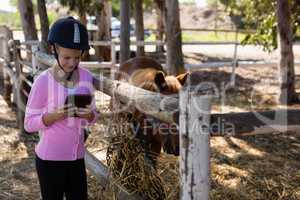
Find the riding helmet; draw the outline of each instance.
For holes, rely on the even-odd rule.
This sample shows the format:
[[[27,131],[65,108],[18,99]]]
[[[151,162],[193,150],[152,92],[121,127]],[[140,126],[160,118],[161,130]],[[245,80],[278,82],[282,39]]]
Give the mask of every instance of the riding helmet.
[[[68,18],[63,18],[56,21],[52,26],[49,32],[48,37],[48,42],[53,45],[57,44],[62,47],[66,48],[82,50],[87,50],[90,48],[88,42],[88,32],[85,26],[82,24],[77,20],[72,17],[66,17]]]

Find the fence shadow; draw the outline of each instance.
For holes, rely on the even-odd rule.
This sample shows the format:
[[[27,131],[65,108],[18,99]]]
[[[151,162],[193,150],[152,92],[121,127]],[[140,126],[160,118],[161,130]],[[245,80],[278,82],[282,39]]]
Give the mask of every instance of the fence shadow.
[[[218,98],[213,100],[213,104],[217,106],[221,106],[221,103],[225,103],[225,106],[229,106],[246,110],[250,110],[256,103],[256,101],[261,102],[261,99],[265,98],[266,94],[252,87],[258,82],[250,78],[246,78],[237,74],[236,75],[236,84],[234,88],[230,86],[231,73],[224,71],[213,70],[211,71],[202,71],[195,71],[191,73],[190,80],[192,86],[195,87],[200,85],[204,83],[208,83],[212,86],[214,86],[216,90],[214,94],[218,93]],[[272,104],[274,103],[271,96],[270,98],[271,100],[264,103]],[[254,99],[253,94],[256,94]]]

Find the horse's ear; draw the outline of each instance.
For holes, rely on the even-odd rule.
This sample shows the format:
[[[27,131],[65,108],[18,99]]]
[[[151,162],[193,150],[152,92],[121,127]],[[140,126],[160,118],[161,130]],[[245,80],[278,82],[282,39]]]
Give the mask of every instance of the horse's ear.
[[[184,85],[186,81],[190,74],[189,72],[181,74],[177,76],[176,75],[176,79],[182,84],[180,85]]]
[[[166,86],[166,84],[165,75],[163,71],[158,71],[157,73],[156,71],[155,77],[154,79],[155,83],[161,92]]]

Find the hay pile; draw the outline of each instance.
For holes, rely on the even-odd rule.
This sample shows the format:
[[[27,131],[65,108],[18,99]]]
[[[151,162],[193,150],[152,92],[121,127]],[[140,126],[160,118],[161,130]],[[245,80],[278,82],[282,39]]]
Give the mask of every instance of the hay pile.
[[[161,177],[157,173],[155,169],[144,159],[144,152],[142,147],[139,141],[133,135],[128,129],[126,134],[119,134],[116,136],[110,138],[110,144],[107,151],[107,164],[113,179],[112,183],[117,184],[123,187],[132,194],[134,193],[140,195],[143,199],[156,200],[161,199],[163,200],[167,198],[166,192],[165,185]]]
[[[179,172],[178,157],[171,155],[162,154],[158,157],[156,171],[145,159],[145,154],[139,140],[134,137],[131,131],[127,129],[128,123],[125,118],[117,118],[117,119],[109,117],[109,118],[102,119],[101,123],[92,128],[93,133],[98,133],[92,135],[87,142],[88,147],[90,151],[95,153],[100,152],[105,152],[106,156],[106,161],[104,162],[108,167],[112,177],[111,184],[104,189],[92,176],[89,183],[90,194],[90,199],[94,199],[109,200],[116,199],[116,195],[118,191],[114,190],[113,185],[118,185],[126,189],[126,192],[133,194],[138,194],[143,199],[158,199],[175,200],[179,199],[179,191],[180,177]],[[99,134],[99,130],[106,131],[105,134]],[[102,124],[110,127],[107,129],[103,129]]]

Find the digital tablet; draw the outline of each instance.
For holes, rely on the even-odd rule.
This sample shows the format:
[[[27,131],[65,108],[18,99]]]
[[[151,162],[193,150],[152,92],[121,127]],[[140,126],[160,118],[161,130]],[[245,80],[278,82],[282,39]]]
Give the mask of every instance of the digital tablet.
[[[84,108],[89,105],[91,104],[92,100],[92,96],[88,94],[75,94],[67,96],[66,101],[65,99],[65,104],[71,104],[75,106],[76,107],[80,108]]]

